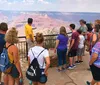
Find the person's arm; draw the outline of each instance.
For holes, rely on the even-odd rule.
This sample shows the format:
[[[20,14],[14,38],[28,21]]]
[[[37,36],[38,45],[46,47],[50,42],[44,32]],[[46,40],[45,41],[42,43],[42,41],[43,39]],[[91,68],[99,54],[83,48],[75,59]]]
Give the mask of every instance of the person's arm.
[[[57,49],[57,48],[59,44],[59,40],[57,38],[56,43],[55,49]]]
[[[79,35],[78,44],[80,44],[80,37]]]
[[[59,44],[61,38],[60,35],[58,35],[56,41],[55,50],[56,50]]]
[[[29,35],[31,41],[34,42],[34,37],[32,28],[31,27],[28,31]]]
[[[57,38],[55,48],[54,47],[54,51],[56,54],[56,50],[59,44],[59,40]]]
[[[69,47],[69,52],[70,50],[73,46],[75,41],[76,40],[72,39]]]
[[[46,57],[45,59],[46,63],[46,67],[44,73],[45,71],[46,76],[47,74],[47,72],[49,68],[50,64],[50,57]]]
[[[71,40],[69,48],[69,52],[71,50],[75,42],[76,36],[76,34],[74,33],[72,33]]]
[[[28,67],[30,64],[30,57],[28,57]]]
[[[28,67],[30,64],[32,51],[31,48],[28,52]]]
[[[89,65],[91,65],[97,60],[98,56],[98,54],[97,53],[93,53],[92,56],[91,61],[90,59]]]
[[[12,51],[14,58],[14,63],[17,69],[20,74],[19,78],[20,77],[24,77],[23,76],[20,63],[19,58],[18,48],[15,46],[14,46],[11,48],[15,50],[12,50]]]
[[[94,46],[95,42],[96,42],[97,38],[96,34],[93,34],[92,42],[92,46]]]

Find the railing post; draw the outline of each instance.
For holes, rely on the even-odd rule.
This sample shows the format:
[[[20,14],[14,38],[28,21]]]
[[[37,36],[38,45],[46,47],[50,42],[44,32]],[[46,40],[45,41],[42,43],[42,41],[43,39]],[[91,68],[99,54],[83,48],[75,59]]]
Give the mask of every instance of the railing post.
[[[26,40],[26,52],[27,62],[28,60],[28,44]]]

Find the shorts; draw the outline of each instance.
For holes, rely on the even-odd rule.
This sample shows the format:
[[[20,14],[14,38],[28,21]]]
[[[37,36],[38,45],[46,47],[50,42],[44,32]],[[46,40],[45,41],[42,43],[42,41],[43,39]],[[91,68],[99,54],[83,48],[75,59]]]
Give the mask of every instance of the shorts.
[[[92,64],[90,67],[92,74],[94,80],[96,81],[100,81],[100,68],[99,68]]]
[[[44,73],[44,69],[41,69],[41,74],[39,82],[45,84],[47,81],[47,77]]]
[[[34,46],[34,43],[29,39],[27,39],[28,49],[28,50]]]
[[[77,52],[77,56],[83,56],[84,50],[84,48],[78,48]]]
[[[77,49],[71,49],[68,54],[68,57],[73,57],[77,56]]]

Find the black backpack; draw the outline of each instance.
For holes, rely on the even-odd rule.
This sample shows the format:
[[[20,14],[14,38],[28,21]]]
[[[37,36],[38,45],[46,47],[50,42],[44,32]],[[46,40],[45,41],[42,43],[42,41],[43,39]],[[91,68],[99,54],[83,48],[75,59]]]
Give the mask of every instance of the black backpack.
[[[30,65],[29,66],[29,67],[26,72],[26,76],[29,80],[37,82],[40,80],[41,72],[40,67],[38,66],[40,66],[37,59],[40,55],[45,49],[41,51],[37,57],[35,57],[33,52],[31,48],[32,53],[34,57],[34,58]],[[44,66],[44,63],[43,64]]]

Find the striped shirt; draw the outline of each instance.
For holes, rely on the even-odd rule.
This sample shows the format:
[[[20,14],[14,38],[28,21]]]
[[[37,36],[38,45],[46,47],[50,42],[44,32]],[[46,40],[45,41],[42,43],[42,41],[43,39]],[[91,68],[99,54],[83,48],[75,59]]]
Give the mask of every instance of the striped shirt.
[[[95,66],[100,68],[100,42],[97,42],[92,49],[91,59],[92,57],[93,52],[94,53],[98,54],[98,56],[97,60],[93,63]]]

